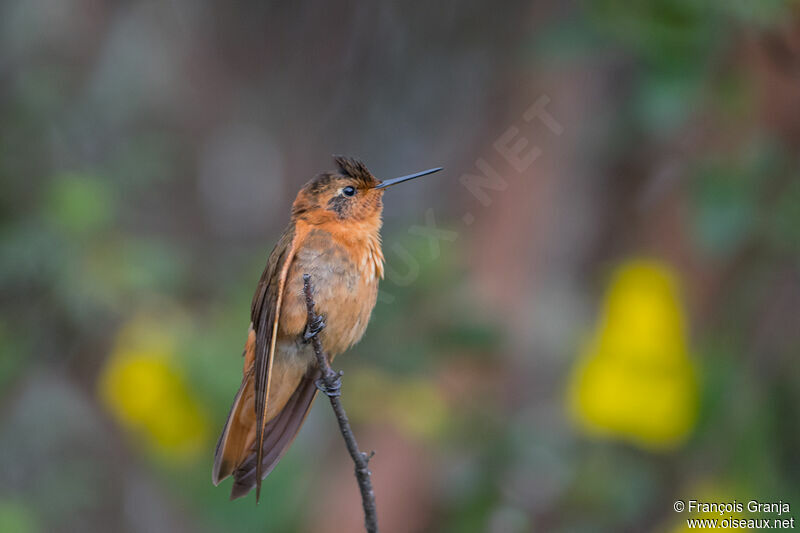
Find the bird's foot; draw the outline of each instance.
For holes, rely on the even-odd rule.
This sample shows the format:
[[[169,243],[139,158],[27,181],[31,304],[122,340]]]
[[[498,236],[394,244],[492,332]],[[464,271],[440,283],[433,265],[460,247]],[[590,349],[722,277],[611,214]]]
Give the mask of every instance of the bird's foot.
[[[326,325],[322,316],[316,316],[315,319],[307,323],[303,336],[304,342],[307,343],[316,336],[324,329]]]
[[[342,374],[341,372],[335,372],[335,377],[330,377],[326,379],[321,378],[316,380],[315,384],[318,390],[330,397],[337,397],[341,396]]]

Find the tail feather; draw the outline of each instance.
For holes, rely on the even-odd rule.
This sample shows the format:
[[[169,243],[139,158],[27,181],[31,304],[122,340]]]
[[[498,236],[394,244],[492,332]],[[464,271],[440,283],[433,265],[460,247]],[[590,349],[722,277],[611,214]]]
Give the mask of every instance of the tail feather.
[[[319,371],[315,369],[305,375],[280,413],[266,424],[264,436],[261,474],[263,479],[271,472],[293,442],[309,411],[317,392],[315,383],[320,376]],[[231,491],[231,500],[247,495],[256,485],[256,470],[257,455],[255,442],[253,442],[248,455],[232,473],[235,481]]]
[[[233,476],[235,481],[231,493],[231,500],[245,495],[256,486],[256,422],[254,406],[254,384],[252,366],[245,376],[235,398],[226,423],[216,447],[214,467],[212,473],[212,481],[216,485],[229,476]],[[264,431],[262,466],[262,479],[268,475],[292,443],[305,419],[316,394],[316,381],[320,375],[318,369],[313,369],[303,376],[279,413],[266,423]]]
[[[215,452],[215,459],[212,474],[212,481],[215,486],[232,474],[248,448],[252,444],[255,420],[255,414],[252,407],[254,390],[253,372],[252,368],[245,375],[239,390],[235,397],[226,422],[217,444]]]

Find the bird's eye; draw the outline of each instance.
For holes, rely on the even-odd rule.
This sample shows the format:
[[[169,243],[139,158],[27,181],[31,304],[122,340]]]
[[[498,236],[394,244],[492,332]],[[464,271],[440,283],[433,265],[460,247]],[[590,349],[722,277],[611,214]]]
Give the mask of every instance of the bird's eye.
[[[343,192],[344,196],[351,197],[355,195],[356,193],[356,189],[352,186],[348,186],[342,189],[342,194]]]

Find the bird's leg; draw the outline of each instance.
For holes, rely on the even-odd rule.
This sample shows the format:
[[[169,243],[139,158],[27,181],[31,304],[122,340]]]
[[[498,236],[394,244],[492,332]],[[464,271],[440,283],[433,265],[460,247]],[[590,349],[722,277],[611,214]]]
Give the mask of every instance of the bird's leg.
[[[331,374],[318,379],[315,383],[317,389],[330,397],[337,397],[341,395],[342,375],[342,371],[336,372],[331,370]]]
[[[332,370],[329,365],[322,369],[324,375],[315,382],[316,387],[322,392],[330,397],[337,397],[341,395],[341,380],[342,372],[337,372]],[[320,332],[324,329],[326,325],[322,316],[313,314],[307,323],[303,338],[306,344],[315,339]],[[326,357],[323,353],[322,358]]]
[[[322,316],[316,315],[312,320],[308,321],[303,335],[303,339],[305,343],[308,343],[324,329],[326,325]]]

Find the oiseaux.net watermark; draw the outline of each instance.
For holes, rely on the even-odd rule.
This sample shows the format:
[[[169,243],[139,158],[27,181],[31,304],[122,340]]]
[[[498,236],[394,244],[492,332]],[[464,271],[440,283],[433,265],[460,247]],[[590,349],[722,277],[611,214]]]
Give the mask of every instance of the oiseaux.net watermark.
[[[537,135],[558,136],[563,134],[565,128],[549,110],[551,98],[543,93],[525,109],[512,124],[496,137],[487,151],[475,160],[475,168],[459,175],[459,182],[477,201],[481,209],[492,205],[494,193],[513,191],[513,180],[524,177],[531,167],[544,154],[543,149],[537,141]],[[386,248],[387,259],[386,274],[387,282],[400,287],[409,286],[417,280],[421,271],[420,262],[413,252],[399,242],[395,242]],[[460,232],[456,229],[443,229],[438,226],[433,207],[425,211],[425,225],[413,225],[408,230],[408,234],[428,240],[431,261],[439,259],[441,252],[441,242],[452,242],[458,239]],[[477,221],[479,214],[476,209],[465,210],[460,219],[463,227],[470,227]],[[378,294],[378,302],[391,303],[396,299],[383,284]]]
[[[745,502],[741,502],[736,500],[724,502],[711,502],[689,499],[691,500],[676,500],[673,505],[674,511],[678,513],[688,513],[696,515],[685,519],[688,529],[714,529],[718,528],[741,529],[795,529],[795,517],[791,515],[791,503],[780,500],[776,501],[762,501],[753,499]]]

